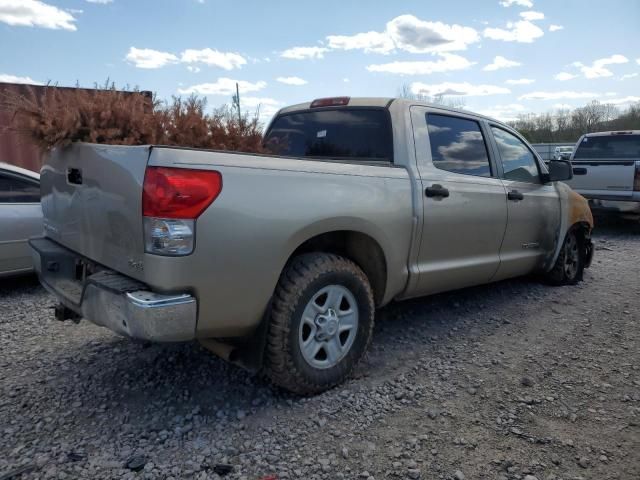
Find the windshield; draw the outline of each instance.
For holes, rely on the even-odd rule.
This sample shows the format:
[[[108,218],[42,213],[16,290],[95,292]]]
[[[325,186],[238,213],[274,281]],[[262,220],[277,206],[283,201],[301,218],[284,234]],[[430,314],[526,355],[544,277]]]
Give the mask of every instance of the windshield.
[[[265,142],[269,149],[279,156],[342,159],[361,161],[392,161],[393,147],[391,128],[388,111],[380,109],[370,109],[342,108],[337,109],[313,111],[313,110],[283,115],[276,118],[266,136]]]
[[[574,159],[640,159],[640,135],[608,135],[606,136],[600,136],[584,137],[577,148]]]

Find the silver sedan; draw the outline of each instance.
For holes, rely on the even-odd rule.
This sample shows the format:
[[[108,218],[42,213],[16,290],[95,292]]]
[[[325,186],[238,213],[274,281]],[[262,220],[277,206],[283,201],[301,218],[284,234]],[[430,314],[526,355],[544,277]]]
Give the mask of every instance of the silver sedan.
[[[40,189],[39,174],[15,166],[0,162],[0,277],[4,277],[33,272],[33,264],[27,241],[30,237],[42,234],[42,212],[40,202]]]

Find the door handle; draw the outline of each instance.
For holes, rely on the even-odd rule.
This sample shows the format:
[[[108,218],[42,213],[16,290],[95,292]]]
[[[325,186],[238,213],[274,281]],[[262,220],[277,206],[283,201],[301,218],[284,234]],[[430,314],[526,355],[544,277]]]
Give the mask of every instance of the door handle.
[[[425,189],[425,195],[431,198],[435,197],[439,197],[444,198],[449,197],[449,190],[438,184],[433,185]]]
[[[578,167],[577,168],[573,168],[573,174],[576,175],[585,175],[587,174],[587,170],[586,168]]]
[[[524,195],[520,192],[516,190],[513,190],[507,193],[509,194],[507,195],[509,200],[513,200],[515,201],[524,199]]]

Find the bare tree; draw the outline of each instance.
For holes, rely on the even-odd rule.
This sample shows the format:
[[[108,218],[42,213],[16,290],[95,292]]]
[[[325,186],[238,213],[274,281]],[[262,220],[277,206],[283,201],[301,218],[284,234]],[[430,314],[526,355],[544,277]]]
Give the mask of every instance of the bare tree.
[[[397,97],[408,99],[450,107],[452,108],[463,109],[466,105],[464,100],[460,97],[448,97],[443,94],[438,94],[431,96],[420,93],[414,93],[412,90],[410,85],[405,83],[398,90]]]
[[[575,143],[581,134],[597,131],[635,129],[640,129],[640,103],[630,105],[626,110],[621,112],[619,108],[612,104],[605,104],[595,101],[573,110],[561,109],[554,113],[532,114],[520,115],[516,121],[509,123],[523,134],[529,141],[537,143],[558,142]]]

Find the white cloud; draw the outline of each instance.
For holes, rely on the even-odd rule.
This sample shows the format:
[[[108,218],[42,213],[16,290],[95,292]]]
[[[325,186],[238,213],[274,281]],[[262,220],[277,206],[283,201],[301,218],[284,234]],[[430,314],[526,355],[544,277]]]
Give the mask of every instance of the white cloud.
[[[368,53],[372,52],[386,54],[394,50],[395,45],[392,39],[385,33],[371,31],[369,32],[356,34],[351,36],[337,35],[333,35],[327,36],[328,46],[333,49],[348,50],[353,50],[358,49]]]
[[[304,85],[308,83],[307,81],[299,77],[293,76],[289,77],[279,77],[275,80],[283,84],[299,86]]]
[[[601,95],[591,92],[562,91],[556,91],[552,92],[546,91],[537,91],[535,92],[531,92],[518,97],[519,100],[551,100],[574,99],[596,98]]]
[[[544,35],[544,31],[539,27],[530,21],[532,19],[526,19],[515,22],[507,22],[506,29],[500,28],[485,28],[483,32],[484,37],[496,40],[508,41],[508,42],[531,43],[536,39]],[[523,12],[523,16],[525,14],[538,14],[538,12]]]
[[[344,79],[343,77],[343,82],[345,83],[349,83],[350,81],[350,79],[346,77]]]
[[[509,7],[513,5],[515,5],[528,8],[532,8],[534,3],[530,0],[503,0],[499,3],[504,7]]]
[[[554,76],[554,79],[561,81],[565,81],[570,80],[577,77],[578,76],[567,72],[560,72]]]
[[[89,3],[100,4],[106,4],[113,3],[113,0],[85,0]]]
[[[9,74],[0,74],[0,83],[16,83],[23,84],[42,85],[42,83],[32,79],[31,77],[25,76],[17,76]]]
[[[561,25],[551,24],[549,27],[549,32],[553,32],[557,31],[562,30],[565,28]]]
[[[412,93],[433,96],[443,95],[448,96],[485,96],[499,94],[507,94],[511,91],[506,88],[493,85],[474,85],[467,82],[459,83],[446,82],[438,84],[426,84],[419,82],[411,84],[411,89]]]
[[[636,62],[639,66],[640,64],[640,58],[638,58],[637,60],[636,58]]]
[[[181,54],[181,62],[190,64],[193,63],[202,63],[210,66],[214,66],[222,68],[225,70],[232,70],[246,64],[248,62],[242,56],[236,53],[228,52],[221,52],[214,49],[206,48],[201,50],[191,49],[184,50]]]
[[[543,20],[545,17],[544,13],[535,11],[524,11],[526,12],[521,12],[520,15],[524,20],[530,21]]]
[[[437,61],[399,61],[382,64],[373,64],[366,67],[369,72],[380,72],[409,75],[426,75],[438,72],[461,70],[471,67],[474,63],[459,55],[447,53],[441,53]]]
[[[446,51],[465,50],[469,44],[479,41],[479,35],[475,29],[454,24],[450,25],[440,22],[423,21],[412,15],[403,15],[393,19],[387,23],[386,31],[399,49],[414,53],[422,53],[436,51]]]
[[[280,56],[284,58],[295,59],[313,59],[315,58],[320,59],[324,58],[324,54],[329,50],[323,47],[293,47],[282,52]]]
[[[145,69],[157,69],[169,64],[173,64],[178,62],[178,57],[170,53],[151,49],[139,49],[131,46],[125,58],[128,62],[132,63],[135,67]]]
[[[525,85],[530,84],[535,82],[535,79],[522,78],[520,79],[512,79],[506,80],[505,84],[506,83],[512,85]]]
[[[516,61],[509,60],[502,56],[496,56],[491,64],[486,65],[483,69],[485,71],[493,71],[506,68],[516,67],[521,65],[521,63]]]
[[[38,27],[52,29],[62,29],[72,31],[78,30],[74,23],[76,20],[70,12],[63,10],[39,0],[0,0],[0,22],[15,26],[19,26]]]
[[[165,52],[152,49],[139,49],[135,47],[131,47],[125,58],[129,62],[138,68],[149,69],[154,69],[181,62],[189,65],[188,70],[192,72],[199,72],[200,68],[192,64],[202,64],[218,67],[227,70],[238,68],[247,63],[245,59],[239,54],[230,52],[222,52],[213,49],[207,48],[199,50],[193,49],[184,50],[179,57],[169,52]]]
[[[607,65],[620,64],[629,63],[628,59],[622,55],[616,54],[609,57],[598,59],[593,62],[591,66],[585,65],[580,62],[574,62],[572,66],[578,67],[585,77],[589,79],[605,77],[609,77],[614,74],[608,69],[604,67]]]
[[[565,103],[557,103],[553,105],[553,107],[554,109],[565,110],[573,108],[572,105]]]
[[[620,80],[624,80],[637,77],[640,74],[636,73],[632,73],[630,74],[626,74],[621,77]]]
[[[268,85],[263,81],[259,81],[254,83],[241,80],[235,80],[228,78],[222,77],[213,83],[205,83],[194,85],[177,91],[181,94],[217,95],[233,95],[236,91],[236,82],[241,93],[241,100],[244,101],[242,94],[245,93],[258,91],[263,89]]]
[[[441,52],[448,51],[465,50],[467,45],[479,41],[479,35],[475,29],[458,25],[450,25],[440,22],[424,21],[412,15],[401,15],[390,20],[382,32],[372,31],[350,35],[331,35],[326,37],[328,47],[332,49],[349,50],[361,50],[367,53],[377,53],[388,54],[397,49],[413,53]]]
[[[523,105],[519,104],[511,103],[513,104],[499,105],[495,105],[488,109],[473,109],[483,115],[501,120],[506,122],[516,120],[518,115],[526,111],[526,109]]]

